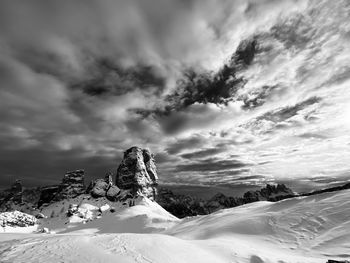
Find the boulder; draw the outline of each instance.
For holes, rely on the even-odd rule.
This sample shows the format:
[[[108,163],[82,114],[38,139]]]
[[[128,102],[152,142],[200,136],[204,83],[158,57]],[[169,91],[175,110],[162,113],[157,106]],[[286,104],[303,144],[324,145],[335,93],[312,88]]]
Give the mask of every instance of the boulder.
[[[100,212],[103,213],[109,210],[110,210],[111,206],[110,208],[110,205],[106,204],[104,205],[102,205],[99,209]]]
[[[124,152],[124,156],[122,161],[118,168],[116,178],[116,185],[121,189],[126,190],[130,190],[133,196],[138,196],[136,195],[141,194],[153,200],[155,199],[157,192],[158,178],[153,154],[149,150],[138,147],[132,147]]]
[[[118,195],[119,197],[120,189],[115,185],[111,185],[113,186],[110,186],[106,194],[107,199],[111,201],[117,201],[118,199]]]
[[[102,197],[106,196],[107,190],[108,192],[109,184],[103,179],[97,179],[91,183],[94,185],[92,185],[90,193],[92,197],[96,198],[101,197]]]

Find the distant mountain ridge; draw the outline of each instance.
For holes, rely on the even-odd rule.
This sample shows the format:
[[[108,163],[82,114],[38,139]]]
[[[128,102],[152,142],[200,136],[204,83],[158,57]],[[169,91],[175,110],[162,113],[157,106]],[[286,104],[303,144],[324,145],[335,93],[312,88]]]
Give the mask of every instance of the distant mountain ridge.
[[[205,200],[188,195],[183,195],[175,194],[170,190],[163,188],[158,191],[157,202],[169,212],[178,217],[181,218],[189,216],[204,215],[215,212],[221,209],[230,208],[258,201],[269,201],[274,202],[290,198],[315,195],[324,193],[344,190],[346,189],[350,189],[350,182],[343,185],[314,191],[306,193],[295,193],[284,184],[278,184],[276,185],[268,184],[263,188],[259,190],[246,192],[242,197],[237,197],[227,196],[221,193],[218,193],[208,200]]]

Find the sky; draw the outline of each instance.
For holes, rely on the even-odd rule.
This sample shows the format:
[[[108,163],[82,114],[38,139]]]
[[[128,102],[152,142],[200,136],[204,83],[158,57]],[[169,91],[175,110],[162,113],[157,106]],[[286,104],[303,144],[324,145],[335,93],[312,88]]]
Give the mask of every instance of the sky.
[[[130,0],[77,0],[69,1],[47,0],[2,0],[0,7],[0,185],[8,185],[16,179],[21,179],[26,186],[46,185],[58,183],[66,171],[83,168],[86,172],[87,180],[104,176],[106,172],[117,168],[125,150],[134,145],[150,149],[155,155],[161,184],[172,185],[233,187],[238,185],[259,186],[271,182],[284,182],[306,187],[323,187],[335,182],[344,182],[350,178],[350,19],[350,2],[346,0],[331,1],[317,0]]]

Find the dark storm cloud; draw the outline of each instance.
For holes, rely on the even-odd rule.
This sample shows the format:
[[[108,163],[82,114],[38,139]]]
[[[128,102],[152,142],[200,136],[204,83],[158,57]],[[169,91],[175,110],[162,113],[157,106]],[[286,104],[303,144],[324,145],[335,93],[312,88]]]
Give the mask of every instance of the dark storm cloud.
[[[237,49],[233,54],[228,63],[224,65],[218,72],[199,72],[194,69],[189,69],[184,72],[184,77],[178,83],[178,87],[173,95],[172,93],[166,98],[170,105],[176,109],[180,109],[196,103],[225,103],[233,97],[237,90],[243,87],[246,82],[246,80],[241,77],[236,76],[237,72],[243,68],[248,66],[252,63],[254,58],[259,51],[256,37],[251,39],[247,39],[241,42]]]
[[[91,76],[87,76],[88,79],[79,81],[76,83],[72,84],[72,88],[77,89],[81,89],[85,93],[92,96],[112,96],[110,95],[119,96],[134,91],[138,89],[145,92],[151,92],[157,94],[161,94],[165,84],[165,79],[156,72],[156,69],[151,66],[141,65],[137,65],[131,68],[125,69],[121,68],[118,64],[115,64],[107,59],[99,59],[92,67],[90,70],[92,72]]]

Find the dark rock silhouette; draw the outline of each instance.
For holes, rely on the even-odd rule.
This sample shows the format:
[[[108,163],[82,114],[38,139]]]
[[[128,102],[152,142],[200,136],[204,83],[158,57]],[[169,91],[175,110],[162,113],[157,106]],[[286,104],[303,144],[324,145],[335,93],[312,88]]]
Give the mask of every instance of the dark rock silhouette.
[[[210,200],[202,200],[194,197],[182,195],[177,195],[170,191],[165,189],[161,189],[157,198],[157,201],[161,206],[174,215],[180,218],[190,216],[208,214],[221,209],[234,207],[245,204],[258,201],[276,201],[293,196],[295,195],[292,190],[282,184],[273,185],[267,184],[266,187],[256,191],[249,191],[244,194],[243,197],[235,197],[227,196],[221,193],[216,194]]]
[[[59,186],[57,185],[55,186],[49,186],[41,188],[41,191],[39,200],[37,206],[40,207],[44,204],[47,204],[51,202],[56,194],[57,194],[59,190]]]

